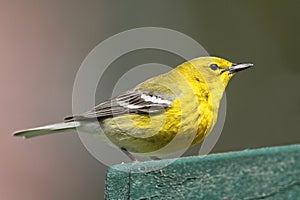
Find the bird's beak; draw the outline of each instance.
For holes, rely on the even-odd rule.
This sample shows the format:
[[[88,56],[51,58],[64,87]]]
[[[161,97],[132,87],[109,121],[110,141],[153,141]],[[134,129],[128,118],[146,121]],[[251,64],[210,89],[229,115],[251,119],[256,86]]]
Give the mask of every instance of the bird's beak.
[[[254,64],[249,63],[245,63],[237,64],[233,63],[232,66],[229,67],[226,71],[227,71],[231,74],[247,69],[254,66],[252,65]]]

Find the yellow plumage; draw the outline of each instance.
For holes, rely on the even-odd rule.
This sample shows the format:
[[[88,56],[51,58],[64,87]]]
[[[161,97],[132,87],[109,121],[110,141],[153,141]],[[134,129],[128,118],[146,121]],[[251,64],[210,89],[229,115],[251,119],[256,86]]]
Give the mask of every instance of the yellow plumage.
[[[130,91],[111,100],[101,103],[91,111],[78,116],[74,116],[66,118],[66,123],[79,122],[80,124],[73,127],[69,125],[67,128],[72,128],[83,125],[91,120],[94,120],[96,116],[104,132],[111,142],[117,146],[130,152],[140,153],[144,153],[157,156],[167,154],[181,150],[198,143],[205,138],[215,123],[217,119],[219,104],[225,89],[231,77],[238,71],[251,67],[253,64],[234,64],[221,58],[213,57],[200,57],[184,63],[167,73],[152,78],[138,85]],[[36,128],[18,132],[14,135],[18,135],[29,137],[49,133],[44,127],[38,129],[39,133],[35,134]]]
[[[224,73],[220,74],[220,70],[231,67],[232,63],[220,58],[209,57],[198,58],[182,64],[170,72],[158,76],[148,80],[138,85],[135,89],[146,91],[153,91],[167,95],[171,93],[175,93],[176,98],[168,108],[166,108],[164,113],[151,115],[145,114],[127,114],[105,119],[101,121],[101,125],[109,139],[118,146],[126,149],[131,152],[142,153],[149,153],[149,155],[157,155],[155,151],[159,150],[170,142],[177,134],[178,138],[178,142],[174,144],[166,151],[158,152],[158,155],[171,153],[186,148],[188,144],[193,145],[198,143],[205,137],[216,122],[220,100],[227,84],[233,74]],[[208,67],[212,63],[216,64],[221,67],[216,73]]]

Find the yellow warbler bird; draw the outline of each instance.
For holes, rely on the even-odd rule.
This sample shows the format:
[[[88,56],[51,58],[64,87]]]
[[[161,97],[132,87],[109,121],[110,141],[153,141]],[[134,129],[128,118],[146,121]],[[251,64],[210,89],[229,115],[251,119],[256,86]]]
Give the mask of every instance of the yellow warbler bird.
[[[13,134],[16,136],[22,136],[26,138],[53,133],[78,128],[84,131],[94,133],[99,131],[96,125],[100,125],[107,138],[125,153],[133,160],[135,159],[130,152],[135,153],[144,153],[145,155],[158,156],[175,152],[181,150],[198,143],[206,137],[216,122],[220,101],[227,85],[232,76],[237,72],[253,66],[254,65],[249,63],[237,64],[218,57],[199,57],[182,64],[167,73],[149,79],[130,90],[125,92],[114,98],[99,104],[91,110],[81,115],[76,115],[65,118],[64,122],[50,125],[18,131]]]

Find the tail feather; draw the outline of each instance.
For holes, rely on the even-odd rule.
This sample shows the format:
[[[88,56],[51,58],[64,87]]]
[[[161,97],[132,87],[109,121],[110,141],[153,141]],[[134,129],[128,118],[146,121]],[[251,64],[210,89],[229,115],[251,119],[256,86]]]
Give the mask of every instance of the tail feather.
[[[78,122],[73,121],[71,122],[59,123],[33,128],[22,130],[17,131],[13,133],[13,136],[21,136],[27,138],[29,138],[42,135],[50,134],[64,131],[72,129],[74,129],[80,125],[80,123]]]

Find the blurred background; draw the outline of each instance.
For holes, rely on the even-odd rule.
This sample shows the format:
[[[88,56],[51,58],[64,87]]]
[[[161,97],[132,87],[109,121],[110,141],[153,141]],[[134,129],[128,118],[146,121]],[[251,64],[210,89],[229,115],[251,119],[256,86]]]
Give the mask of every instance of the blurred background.
[[[17,130],[59,121],[72,112],[72,89],[76,73],[86,55],[100,42],[113,35],[131,28],[150,26],[170,28],[181,32],[198,41],[212,55],[224,57],[236,62],[254,62],[255,68],[236,76],[227,89],[227,116],[222,135],[212,152],[223,152],[252,148],[299,143],[300,111],[300,73],[298,49],[300,44],[299,35],[299,5],[297,1],[286,3],[279,1],[240,1],[236,0],[214,1],[100,1],[93,0],[83,1],[66,0],[40,1],[0,0],[0,97],[1,115],[0,140],[0,199],[7,200],[50,200],[54,199],[63,200],[67,199],[78,200],[84,199],[93,200],[103,199],[106,167],[92,157],[82,144],[76,133],[52,135],[26,140],[12,137],[11,133]],[[112,71],[103,83],[101,98],[109,97],[109,80],[115,78]],[[131,62],[116,62],[114,69],[128,67]],[[137,58],[128,56],[128,61]],[[168,63],[180,62],[175,59]],[[152,61],[146,58],[145,63]]]

